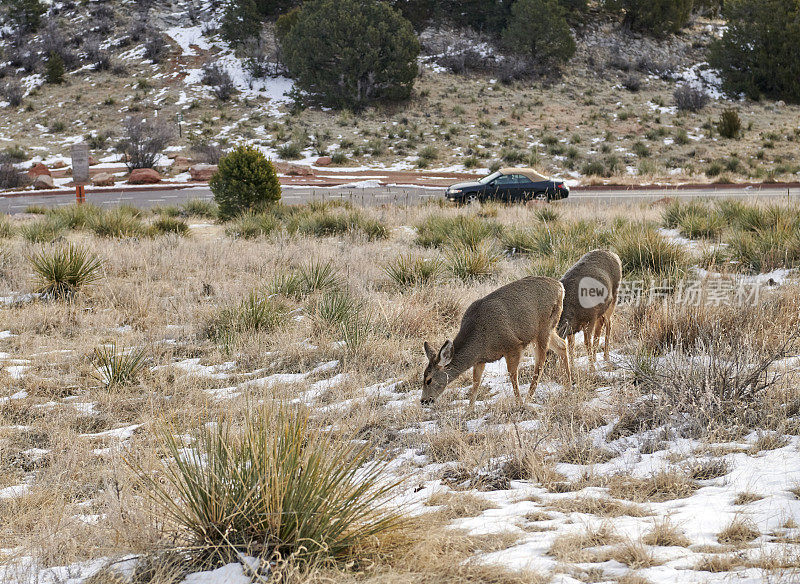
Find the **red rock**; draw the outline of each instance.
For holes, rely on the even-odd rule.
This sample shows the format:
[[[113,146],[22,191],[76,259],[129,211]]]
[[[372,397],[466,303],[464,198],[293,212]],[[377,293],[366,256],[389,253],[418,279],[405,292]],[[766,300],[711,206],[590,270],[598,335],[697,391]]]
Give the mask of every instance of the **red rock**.
[[[108,173],[98,173],[91,178],[91,182],[93,186],[113,186],[115,183],[115,177]]]
[[[189,158],[182,156],[177,156],[173,159],[174,161],[172,167],[173,172],[177,174],[185,172],[189,170],[191,166],[191,161]]]
[[[204,164],[198,164],[190,167],[189,172],[193,181],[199,181],[208,182],[218,169],[218,165]]]
[[[294,165],[289,165],[287,169],[286,174],[292,176],[314,176],[313,170],[306,166]]]
[[[90,155],[89,158],[89,166],[94,166],[100,163],[94,157]]]
[[[63,161],[60,160],[55,162],[52,166],[53,169],[61,169],[66,167],[68,165]]]
[[[331,165],[332,161],[331,157],[327,156],[323,156],[323,157],[318,158],[315,163],[315,166],[326,166]]]
[[[153,169],[145,168],[143,169],[135,169],[131,171],[128,180],[128,184],[154,184],[161,181],[161,175]]]
[[[33,184],[34,189],[39,190],[47,190],[55,188],[54,182],[52,178],[49,174],[40,174],[35,177]]]
[[[28,170],[28,174],[31,178],[35,178],[41,175],[51,176],[51,172],[44,164],[40,163],[36,163]]]

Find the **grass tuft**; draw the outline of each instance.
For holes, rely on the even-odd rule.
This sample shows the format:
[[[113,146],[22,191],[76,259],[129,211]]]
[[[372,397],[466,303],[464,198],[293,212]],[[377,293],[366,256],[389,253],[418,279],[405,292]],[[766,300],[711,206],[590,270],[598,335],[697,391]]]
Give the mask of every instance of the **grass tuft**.
[[[59,299],[70,298],[83,287],[94,283],[100,279],[103,266],[102,261],[94,254],[84,248],[73,245],[52,249],[43,249],[28,258],[34,271],[37,281],[37,292],[47,297]]]
[[[399,512],[384,505],[392,496],[396,484],[385,479],[384,464],[370,461],[366,447],[311,429],[307,415],[296,410],[265,406],[249,413],[240,429],[229,417],[202,425],[188,445],[168,427],[158,428],[158,437],[166,454],[156,474],[137,468],[139,476],[164,514],[186,537],[184,542],[188,548],[200,552],[204,560],[230,562],[242,554],[273,559],[290,558],[301,563],[320,561],[344,562],[355,558],[363,548],[376,538],[395,532],[402,523]]]
[[[116,342],[94,348],[94,359],[97,370],[97,376],[106,387],[133,384],[145,367],[146,352],[144,348],[118,349]]]
[[[385,265],[383,269],[385,274],[400,287],[410,287],[430,284],[438,277],[442,270],[442,262],[437,258],[431,259],[423,257],[415,257],[411,254],[405,254],[398,257]]]

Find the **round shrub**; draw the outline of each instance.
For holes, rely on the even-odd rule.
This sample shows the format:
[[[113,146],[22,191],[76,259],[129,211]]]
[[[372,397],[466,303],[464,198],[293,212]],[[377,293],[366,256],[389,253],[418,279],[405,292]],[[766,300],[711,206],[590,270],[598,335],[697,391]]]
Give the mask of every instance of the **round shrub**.
[[[567,62],[575,53],[576,45],[564,15],[564,8],[555,0],[518,0],[512,7],[512,17],[507,28],[503,31],[503,41],[508,48],[543,67]]]
[[[282,46],[284,60],[299,88],[315,95],[321,102],[334,107],[360,108],[379,100],[398,100],[409,98],[418,70],[417,58],[421,47],[410,22],[388,3],[374,0],[309,0],[302,5],[294,23],[285,35]]]
[[[220,160],[218,171],[210,181],[210,186],[219,209],[220,218],[225,220],[246,211],[259,210],[281,199],[281,188],[273,165],[259,150],[248,146],[240,146]]]
[[[625,12],[625,23],[633,29],[659,36],[678,32],[689,22],[693,5],[693,0],[622,0],[621,5]]]

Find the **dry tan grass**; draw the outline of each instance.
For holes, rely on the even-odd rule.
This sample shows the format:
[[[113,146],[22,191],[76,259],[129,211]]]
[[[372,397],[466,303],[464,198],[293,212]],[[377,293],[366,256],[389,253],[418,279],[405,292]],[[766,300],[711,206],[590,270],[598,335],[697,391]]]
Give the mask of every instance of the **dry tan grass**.
[[[616,475],[609,479],[609,493],[614,497],[639,502],[649,501],[658,502],[689,497],[695,491],[697,487],[688,474],[676,468],[665,470],[657,472],[645,478]]]
[[[717,534],[717,541],[722,544],[728,544],[738,546],[743,546],[759,537],[761,533],[751,519],[740,518],[735,519],[721,531]]]
[[[426,505],[444,507],[441,511],[446,517],[451,519],[469,517],[474,517],[489,509],[497,508],[496,505],[484,498],[470,493],[455,493],[442,491],[433,495],[426,501]]]
[[[593,548],[603,548],[619,542],[621,539],[608,524],[603,524],[595,528],[586,528],[583,532],[566,534],[556,537],[547,553],[561,562],[580,563],[593,563],[603,561],[610,555],[608,550],[599,550]]]
[[[706,556],[697,561],[693,569],[699,571],[703,571],[715,573],[730,572],[737,568],[744,565],[742,559],[734,555],[713,555]]]
[[[561,498],[553,501],[547,506],[551,509],[564,513],[578,513],[589,514],[604,518],[612,518],[624,516],[635,517],[644,517],[652,514],[641,506],[633,503],[623,502],[603,497],[596,497],[582,496],[573,498]]]
[[[684,547],[688,547],[691,543],[680,528],[672,524],[668,516],[667,518],[656,520],[651,531],[644,535],[642,539],[642,543],[652,546],[671,547],[671,546]]]
[[[763,499],[764,497],[756,493],[745,491],[737,494],[733,502],[734,505],[744,505],[758,501]]]
[[[629,540],[621,545],[613,549],[610,554],[611,558],[624,564],[633,570],[647,568],[661,564],[662,562],[654,556],[653,551],[641,542]]]
[[[324,389],[313,405],[313,424],[359,439],[379,457],[411,450],[448,465],[434,475],[459,489],[506,489],[512,480],[526,480],[555,492],[572,492],[588,487],[608,487],[613,498],[578,496],[551,502],[527,521],[551,521],[550,510],[612,518],[649,516],[645,502],[687,497],[695,488],[690,473],[677,467],[647,478],[596,474],[590,467],[614,454],[586,441],[588,431],[613,421],[614,410],[597,404],[601,378],[582,374],[573,389],[551,391],[521,405],[495,394],[473,411],[453,401],[457,391],[449,389],[435,409],[421,409],[418,403],[423,341],[451,337],[468,302],[525,273],[529,258],[504,258],[496,278],[469,284],[445,279],[428,287],[404,291],[387,284],[381,265],[414,245],[405,230],[394,230],[386,241],[276,235],[258,240],[232,240],[216,225],[182,239],[105,240],[83,233],[69,233],[66,239],[90,245],[105,261],[105,279],[70,303],[42,302],[0,308],[1,326],[18,336],[3,340],[2,351],[32,362],[23,379],[12,379],[0,366],[0,398],[25,390],[27,398],[0,402],[0,487],[31,483],[28,495],[0,501],[0,538],[6,548],[27,549],[44,567],[123,553],[152,554],[171,534],[151,510],[121,457],[146,466],[160,455],[149,431],[156,421],[168,421],[181,434],[222,413],[242,419],[251,400],[297,400],[311,383],[341,373],[347,376],[340,384]],[[317,327],[310,316],[314,298],[287,301],[297,318],[274,332],[243,334],[227,345],[210,340],[203,332],[204,324],[221,308],[255,290],[264,290],[275,275],[306,265],[310,258],[333,261],[345,286],[365,304],[373,320],[366,344],[355,354],[340,347],[337,331]],[[493,506],[482,496],[458,492],[439,496],[445,508],[426,524],[419,543],[386,544],[360,582],[507,582],[544,580],[542,575],[518,575],[467,561],[478,553],[512,547],[520,534],[470,538],[443,528],[453,517],[474,517]],[[111,340],[127,347],[145,347],[149,367],[134,384],[109,389],[95,379],[92,349]],[[413,225],[429,214],[489,214],[502,225],[522,226],[536,222],[534,208],[494,206],[488,209],[384,208],[365,211],[393,226]],[[622,543],[605,527],[554,544],[552,554],[567,563],[585,557],[611,559],[611,550],[586,551]],[[29,290],[28,268],[23,258],[35,247],[16,236],[3,243],[9,250],[8,276],[0,277],[0,296]],[[657,220],[658,210],[645,206],[561,207],[562,221],[596,218],[610,225],[616,216],[626,215],[635,220]],[[337,367],[297,382],[255,383],[226,394],[219,391],[277,373],[303,373],[334,359]],[[633,352],[640,340],[631,330],[631,307],[620,307],[614,345]],[[234,362],[225,380],[186,372],[175,363],[198,358],[203,366]],[[391,391],[407,401],[390,404],[388,395],[364,397],[364,388],[390,379],[402,382]],[[616,399],[636,399],[636,390],[625,380],[609,381]],[[309,581],[355,581],[362,577],[347,573],[308,574]],[[555,468],[559,459],[588,466],[569,480]],[[93,434],[138,425],[128,440]],[[398,471],[414,478],[422,463],[405,460]],[[775,395],[774,402],[792,403],[788,393]],[[453,382],[454,387],[468,386],[469,374]],[[634,566],[646,554],[627,556]],[[29,452],[33,447],[49,450],[43,456]],[[670,541],[663,533],[652,541]]]

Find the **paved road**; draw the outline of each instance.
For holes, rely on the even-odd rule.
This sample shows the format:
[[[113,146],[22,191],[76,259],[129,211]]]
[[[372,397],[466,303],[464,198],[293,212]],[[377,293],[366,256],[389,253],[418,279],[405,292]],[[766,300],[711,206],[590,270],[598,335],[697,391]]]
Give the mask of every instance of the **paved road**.
[[[588,188],[574,190],[565,204],[582,204],[591,203],[600,204],[654,201],[664,197],[685,198],[718,198],[729,197],[751,199],[788,199],[800,201],[800,188],[772,187],[766,185],[761,187],[748,187],[708,189],[594,189]],[[414,204],[442,197],[445,190],[438,189],[411,187],[386,187],[357,189],[332,187],[328,188],[294,187],[283,189],[283,202],[290,204],[298,204],[314,200],[349,200],[356,204],[368,206],[387,204]],[[101,206],[110,206],[126,203],[142,208],[147,208],[156,205],[178,205],[190,199],[209,199],[213,196],[207,187],[191,187],[177,190],[132,190],[110,193],[99,193],[87,192],[86,201]],[[21,213],[30,205],[40,205],[54,207],[72,204],[75,200],[74,194],[43,195],[33,193],[20,196],[0,196],[0,213]]]

